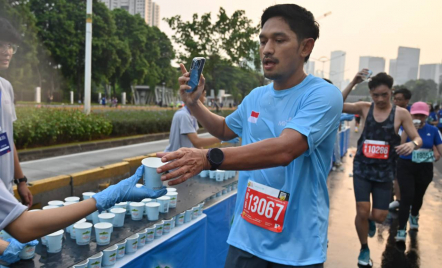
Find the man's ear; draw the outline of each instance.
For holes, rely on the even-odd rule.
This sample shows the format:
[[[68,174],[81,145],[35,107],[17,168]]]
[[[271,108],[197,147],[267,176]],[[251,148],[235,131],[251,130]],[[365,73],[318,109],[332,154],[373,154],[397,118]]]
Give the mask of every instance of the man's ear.
[[[301,51],[301,56],[305,58],[311,54],[314,47],[315,41],[313,38],[305,38],[301,43],[301,47],[300,45]]]

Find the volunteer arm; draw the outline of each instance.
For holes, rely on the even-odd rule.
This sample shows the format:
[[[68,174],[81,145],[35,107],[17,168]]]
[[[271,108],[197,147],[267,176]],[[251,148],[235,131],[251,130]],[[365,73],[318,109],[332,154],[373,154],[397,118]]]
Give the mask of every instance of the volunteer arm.
[[[398,115],[400,118],[402,127],[404,128],[404,132],[406,132],[402,134],[403,137],[405,133],[408,137],[410,137],[411,142],[404,143],[396,147],[396,152],[400,155],[407,155],[411,154],[414,149],[417,149],[421,147],[423,142],[418,133],[414,125],[413,124],[411,116],[408,111],[402,108],[398,107],[397,108]]]
[[[94,198],[91,198],[86,200],[69,206],[46,210],[31,212],[25,211],[16,219],[7,226],[5,230],[20,242],[25,243],[51,233],[55,232],[68,226],[87,216],[97,210],[96,206],[96,202]]]

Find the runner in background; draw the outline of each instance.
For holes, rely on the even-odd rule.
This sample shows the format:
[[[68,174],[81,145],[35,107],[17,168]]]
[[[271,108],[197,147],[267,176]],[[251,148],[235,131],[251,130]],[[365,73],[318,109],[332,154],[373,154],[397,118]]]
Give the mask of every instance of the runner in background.
[[[419,229],[419,211],[422,206],[424,195],[428,186],[431,182],[433,178],[433,163],[435,159],[433,152],[434,145],[442,155],[442,139],[441,134],[437,128],[425,122],[429,113],[429,108],[427,104],[423,102],[417,102],[412,105],[410,112],[412,116],[414,125],[418,130],[418,132],[423,141],[423,145],[419,150],[415,150],[410,154],[400,156],[397,165],[397,179],[399,184],[402,197],[399,212],[399,226],[396,238],[397,241],[406,241],[407,218],[409,222],[409,230]],[[407,135],[403,132],[401,139],[403,144],[410,141]]]
[[[361,245],[361,249],[358,258],[358,265],[372,266],[368,244],[368,236],[373,237],[376,231],[375,222],[382,223],[388,214],[388,208],[391,197],[392,182],[396,174],[396,162],[397,154],[402,155],[410,154],[415,149],[422,145],[422,141],[418,134],[408,111],[391,103],[393,78],[385,73],[380,73],[370,79],[368,85],[373,102],[344,103],[343,113],[360,114],[365,120],[365,125],[357,146],[357,152],[354,159],[353,170],[354,187],[357,211],[355,221],[356,228]],[[345,100],[355,85],[363,81],[368,75],[368,70],[364,69],[358,72],[352,81],[342,93]],[[401,125],[412,141],[400,145],[400,137],[398,133]],[[370,194],[372,198],[372,204],[370,200]]]

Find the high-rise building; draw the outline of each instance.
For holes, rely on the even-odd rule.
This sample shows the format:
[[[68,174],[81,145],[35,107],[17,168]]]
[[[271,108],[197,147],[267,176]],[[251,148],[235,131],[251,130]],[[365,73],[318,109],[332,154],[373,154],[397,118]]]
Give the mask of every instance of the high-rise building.
[[[419,78],[422,79],[430,79],[434,80],[437,83],[439,83],[441,78],[440,78],[442,74],[442,64],[422,64],[421,66],[420,64]]]
[[[398,51],[398,55],[396,65],[396,71],[395,84],[400,85],[404,84],[410,80],[416,80],[418,77],[419,63],[420,53],[420,49],[416,48],[403,47],[399,47]]]
[[[375,75],[381,72],[384,72],[385,70],[385,59],[381,57],[361,56],[359,62],[359,70],[361,70],[365,68],[370,70],[374,73],[372,74]]]
[[[343,51],[333,51],[331,52],[330,63],[330,69],[329,78],[333,83],[335,86],[340,87],[343,80],[344,80],[345,64],[345,58],[346,53]]]
[[[396,78],[396,69],[397,61],[396,59],[392,59],[390,60],[389,69],[389,75],[393,77],[395,80]]]
[[[304,71],[308,74],[316,75],[315,74],[315,62],[310,60],[311,61],[306,61],[308,62],[304,64]]]
[[[155,26],[159,28],[160,26],[160,6],[154,2],[152,4],[152,10],[151,8],[152,13],[151,17],[152,21],[151,22],[151,26]]]
[[[133,15],[138,14],[143,18],[146,23],[147,24],[152,26],[152,0],[99,0],[102,2],[111,10],[119,8],[123,9],[127,11],[131,14]],[[155,5],[158,6],[158,14],[159,12],[159,5]]]

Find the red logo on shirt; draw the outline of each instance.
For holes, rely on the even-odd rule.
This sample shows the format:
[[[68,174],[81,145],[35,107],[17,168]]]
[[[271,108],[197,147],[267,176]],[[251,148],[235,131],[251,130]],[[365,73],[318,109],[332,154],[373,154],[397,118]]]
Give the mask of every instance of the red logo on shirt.
[[[256,124],[259,116],[259,113],[254,111],[252,111],[250,117],[248,119],[249,122],[254,123]]]

